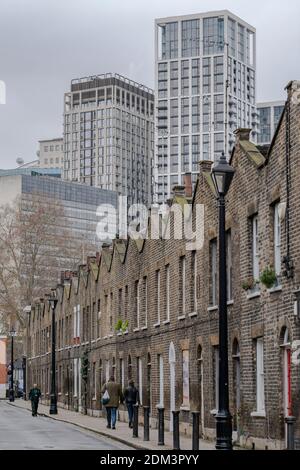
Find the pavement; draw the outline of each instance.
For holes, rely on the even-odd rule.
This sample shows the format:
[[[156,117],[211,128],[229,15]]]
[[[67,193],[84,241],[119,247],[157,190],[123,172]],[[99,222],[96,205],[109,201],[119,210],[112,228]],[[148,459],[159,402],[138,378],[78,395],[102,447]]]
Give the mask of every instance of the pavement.
[[[69,423],[61,422],[42,415],[33,418],[26,408],[28,407],[21,406],[19,401],[15,401],[16,406],[12,406],[5,401],[0,401],[0,450],[131,450],[132,448],[121,443]]]
[[[157,446],[158,434],[158,429],[150,429],[150,441],[143,441],[143,427],[139,425],[138,434],[138,438],[132,438],[132,430],[128,428],[128,423],[117,422],[117,430],[106,429],[106,420],[103,418],[87,416],[80,413],[58,408],[58,415],[49,415],[49,406],[40,404],[38,410],[39,418],[34,418],[29,415],[29,410],[31,413],[31,405],[29,401],[18,399],[12,403],[6,402],[3,408],[1,403],[0,410],[2,416],[2,409],[7,413],[7,408],[13,408],[28,414],[30,423],[40,420],[41,424],[45,424],[51,422],[56,422],[58,426],[67,425],[73,425],[72,428],[76,427],[80,430],[96,434],[113,442],[127,446],[130,448],[144,450],[173,450],[173,434],[165,430],[165,446]],[[180,435],[180,450],[192,450],[192,438]],[[200,450],[215,450],[214,443],[204,440],[199,440],[199,446]],[[0,432],[1,435],[2,424],[1,423]],[[102,449],[98,445],[97,449]],[[46,421],[41,420],[42,418],[46,419]],[[2,444],[0,442],[0,449]]]

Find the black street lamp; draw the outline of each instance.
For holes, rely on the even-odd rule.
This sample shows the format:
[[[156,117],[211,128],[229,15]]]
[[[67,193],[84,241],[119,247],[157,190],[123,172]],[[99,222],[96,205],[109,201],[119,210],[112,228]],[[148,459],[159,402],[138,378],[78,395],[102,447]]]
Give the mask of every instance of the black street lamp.
[[[57,406],[56,383],[56,358],[55,354],[56,344],[55,319],[55,313],[56,307],[58,300],[56,297],[56,291],[52,290],[51,294],[48,299],[49,304],[52,311],[52,350],[51,373],[51,381],[50,404],[50,409],[49,414],[57,414]]]
[[[11,372],[10,380],[9,399],[10,402],[14,402],[14,376],[14,337],[16,336],[16,332],[14,328],[12,327],[9,333],[9,335],[11,338],[11,361],[10,374]]]
[[[216,449],[221,450],[232,450],[232,419],[229,409],[228,345],[228,333],[227,310],[227,284],[226,261],[226,238],[225,215],[225,198],[233,178],[235,171],[228,163],[224,153],[223,153],[219,160],[213,166],[211,173],[218,198],[219,218],[219,381],[218,385],[219,391],[219,398],[218,411],[216,417]]]

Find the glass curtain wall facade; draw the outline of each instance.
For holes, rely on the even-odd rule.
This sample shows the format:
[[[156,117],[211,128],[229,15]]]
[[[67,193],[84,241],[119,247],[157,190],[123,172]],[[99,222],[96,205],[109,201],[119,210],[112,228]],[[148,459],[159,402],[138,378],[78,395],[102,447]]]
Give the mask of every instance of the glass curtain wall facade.
[[[272,140],[277,127],[284,109],[285,104],[282,100],[278,102],[271,102],[261,103],[257,104],[257,108],[259,119],[258,137],[257,140],[258,144],[262,145],[266,145],[270,144]]]
[[[103,241],[108,241],[115,236],[114,232],[101,235],[101,232],[96,233],[97,225],[101,219],[97,214],[97,209],[104,205],[107,211],[107,222],[109,227],[115,228],[115,218],[118,208],[118,196],[116,192],[93,187],[89,187],[83,184],[64,181],[56,178],[36,176],[22,175],[21,194],[24,199],[28,196],[37,196],[41,197],[60,205],[62,209],[62,220],[58,222],[67,233],[71,244],[76,241],[90,247],[90,251],[85,255],[95,255],[95,248],[100,247]]]
[[[128,204],[137,203],[151,204],[152,198],[152,173],[154,153],[154,95],[151,89],[116,74],[106,74],[91,77],[73,80],[71,84],[71,91],[65,95],[64,121],[64,179],[81,182],[93,186],[116,191],[120,194],[128,197]]]
[[[238,127],[248,127],[252,129],[252,138],[255,142],[257,129],[255,66],[255,29],[227,11],[169,18],[157,19],[155,27],[156,47],[156,115],[155,120],[156,130],[155,153],[155,201],[161,203],[170,197],[174,185],[183,184],[184,173],[192,173],[192,179],[195,184],[199,160],[214,160],[225,150],[229,155],[235,141],[234,132]]]

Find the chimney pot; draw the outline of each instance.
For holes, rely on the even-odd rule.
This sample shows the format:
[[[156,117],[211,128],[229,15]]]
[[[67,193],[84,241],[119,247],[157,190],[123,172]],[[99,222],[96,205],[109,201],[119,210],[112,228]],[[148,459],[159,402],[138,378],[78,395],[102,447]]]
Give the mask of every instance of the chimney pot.
[[[181,185],[175,185],[173,188],[173,192],[174,196],[184,196],[185,194],[185,186]]]
[[[249,141],[250,139],[250,134],[252,130],[253,129],[245,128],[240,128],[236,130],[235,129],[234,133],[236,136],[237,140],[242,141]]]
[[[213,165],[213,162],[210,160],[203,160],[199,162],[200,169],[200,173],[211,172],[211,169]]]

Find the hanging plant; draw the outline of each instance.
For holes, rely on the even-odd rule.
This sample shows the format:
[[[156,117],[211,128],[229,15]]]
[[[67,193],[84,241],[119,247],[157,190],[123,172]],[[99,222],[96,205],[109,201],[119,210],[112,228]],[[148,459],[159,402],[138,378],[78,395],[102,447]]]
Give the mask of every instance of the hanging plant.
[[[263,285],[268,289],[272,288],[275,284],[277,280],[277,277],[274,268],[270,267],[266,267],[264,271],[262,273],[260,277],[260,280]]]

